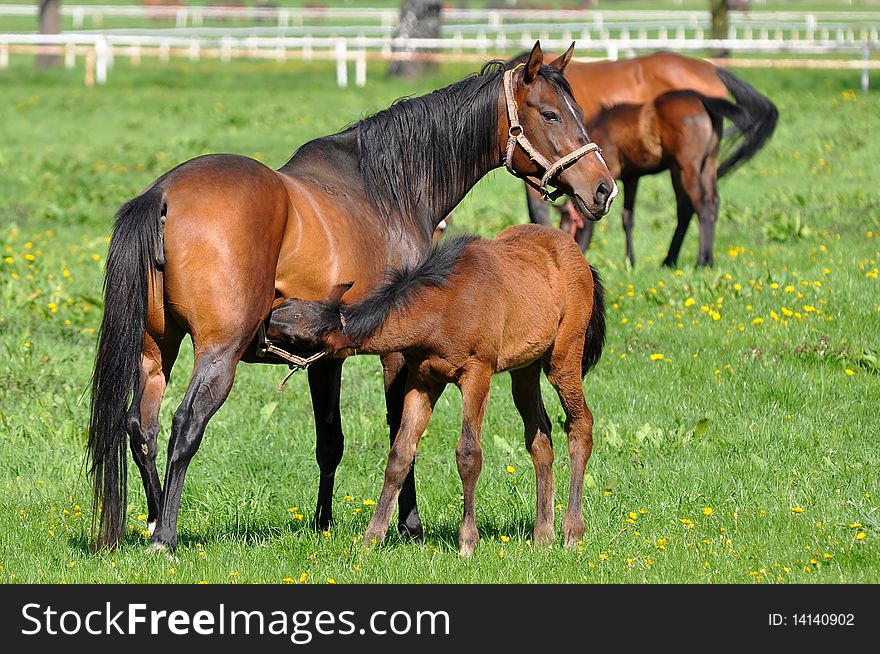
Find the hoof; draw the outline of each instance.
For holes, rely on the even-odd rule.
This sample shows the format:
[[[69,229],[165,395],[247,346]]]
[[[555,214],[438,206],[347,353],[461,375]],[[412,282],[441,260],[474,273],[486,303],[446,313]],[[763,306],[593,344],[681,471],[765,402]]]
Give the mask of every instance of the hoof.
[[[461,557],[471,557],[476,549],[477,542],[473,540],[467,540],[460,543],[460,547],[459,552]]]
[[[175,563],[179,563],[179,558],[174,555],[172,550],[166,545],[162,543],[153,543],[146,549],[146,553],[150,555],[162,554],[169,562]]]
[[[541,546],[550,544],[555,541],[555,535],[552,529],[548,530],[536,530],[533,534],[533,541],[535,545]]]
[[[424,534],[423,527],[421,523],[412,526],[405,523],[400,523],[398,526],[398,530],[400,534],[404,539],[413,541],[420,545],[424,545]]]

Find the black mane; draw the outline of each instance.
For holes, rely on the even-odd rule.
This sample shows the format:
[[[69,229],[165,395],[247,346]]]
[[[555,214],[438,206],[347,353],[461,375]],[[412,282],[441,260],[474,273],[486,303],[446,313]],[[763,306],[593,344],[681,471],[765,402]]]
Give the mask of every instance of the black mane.
[[[480,238],[474,235],[465,235],[449,239],[434,248],[422,263],[414,267],[406,267],[389,271],[388,280],[378,286],[368,296],[353,304],[341,309],[346,321],[344,333],[354,340],[362,340],[368,337],[381,327],[392,310],[405,307],[415,292],[428,286],[445,287],[463,253],[468,246]]]
[[[317,139],[301,147],[281,170],[291,165],[299,154],[328,138],[349,137],[356,139],[358,165],[366,193],[380,215],[390,220],[393,215],[412,221],[426,213],[437,219],[452,209],[480,176],[500,164],[496,139],[498,128],[498,99],[505,62],[488,62],[479,73],[420,97],[399,99],[389,107],[348,127],[337,135]],[[542,66],[540,73],[547,81],[571,95],[571,90],[563,75],[555,68]]]

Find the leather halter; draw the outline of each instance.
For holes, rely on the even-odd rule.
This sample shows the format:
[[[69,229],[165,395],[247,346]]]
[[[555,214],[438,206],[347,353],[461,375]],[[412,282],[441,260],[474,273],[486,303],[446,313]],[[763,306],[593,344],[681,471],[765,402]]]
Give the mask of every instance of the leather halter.
[[[557,189],[551,193],[547,189],[547,184],[563,169],[591,152],[601,153],[601,148],[595,143],[588,143],[552,163],[547,159],[533,146],[524,133],[524,129],[519,121],[514,90],[513,77],[516,69],[524,65],[520,63],[517,67],[505,71],[503,82],[508,117],[510,126],[508,132],[509,138],[506,151],[505,165],[510,173],[522,179],[539,192],[544,200],[555,200],[564,193]],[[531,176],[519,173],[514,169],[512,160],[515,149],[518,144],[545,172],[539,182],[534,181]]]

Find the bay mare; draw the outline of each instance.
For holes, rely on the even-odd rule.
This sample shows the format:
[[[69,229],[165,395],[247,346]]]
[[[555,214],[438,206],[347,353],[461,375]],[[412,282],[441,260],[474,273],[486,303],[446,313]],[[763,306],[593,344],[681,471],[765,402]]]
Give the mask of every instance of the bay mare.
[[[572,50],[547,65],[537,43],[524,65],[512,73],[509,91],[502,85],[503,71],[495,68],[419,98],[405,100],[334,135],[307,142],[277,171],[241,155],[211,155],[190,160],[167,172],[118,211],[108,255],[104,288],[104,310],[93,378],[88,450],[94,489],[93,528],[96,548],[116,545],[125,529],[128,445],[144,485],[153,548],[174,548],[178,542],[177,521],[186,471],[201,442],[208,421],[228,397],[238,361],[268,361],[257,356],[257,336],[273,305],[286,297],[323,298],[340,278],[356,280],[360,294],[382,280],[387,267],[417,262],[430,248],[433,229],[480,178],[506,160],[510,104],[518,108],[522,129],[536,149],[552,160],[587,146],[580,113],[562,74]],[[316,454],[320,475],[314,526],[326,530],[331,525],[334,476],[344,450],[339,401],[342,359],[325,359],[310,367],[308,377],[316,425]],[[553,182],[595,218],[607,212],[613,181],[601,158],[591,153],[555,174]],[[181,404],[173,416],[164,485],[160,483],[156,462],[160,404],[182,340],[189,332],[195,353],[193,372]],[[399,430],[406,364],[398,353],[383,358],[388,419],[392,436]],[[418,538],[422,529],[416,505],[414,478],[410,469],[400,497],[400,528]],[[539,179],[544,171],[520,148],[508,158],[513,174]]]

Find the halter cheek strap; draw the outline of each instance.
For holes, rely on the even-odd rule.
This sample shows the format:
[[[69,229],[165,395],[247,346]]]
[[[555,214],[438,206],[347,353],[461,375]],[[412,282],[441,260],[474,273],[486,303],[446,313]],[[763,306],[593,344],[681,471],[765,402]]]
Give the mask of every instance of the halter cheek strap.
[[[522,179],[528,184],[540,192],[543,200],[554,200],[564,194],[559,189],[551,193],[547,189],[547,184],[562,170],[586,155],[593,152],[600,153],[602,149],[595,143],[588,143],[552,163],[536,149],[524,134],[524,130],[519,120],[514,91],[513,78],[516,68],[505,71],[503,82],[509,125],[508,135],[509,137],[506,150],[505,165],[511,174]],[[518,173],[513,166],[513,156],[517,146],[521,147],[545,172],[538,183],[531,176]]]

